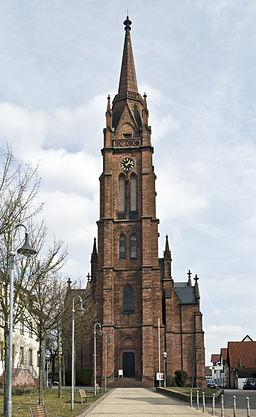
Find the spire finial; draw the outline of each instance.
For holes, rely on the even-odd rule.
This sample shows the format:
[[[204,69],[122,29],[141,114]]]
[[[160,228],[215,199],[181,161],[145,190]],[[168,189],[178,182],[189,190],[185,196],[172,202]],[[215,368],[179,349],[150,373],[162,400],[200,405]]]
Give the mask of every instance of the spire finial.
[[[111,107],[110,102],[110,94],[108,94],[107,99],[107,111],[110,111]]]
[[[89,284],[91,281],[91,276],[89,272],[88,271],[87,277]]]
[[[190,270],[190,268],[187,273],[188,277],[188,285],[191,286],[192,285],[191,281],[191,277],[192,273]]]
[[[195,285],[199,285],[198,284],[199,277],[198,277],[196,273],[194,278],[195,282]]]
[[[127,11],[127,16],[126,20],[122,23],[125,25],[125,30],[129,30],[130,32],[131,28],[132,21],[129,20],[128,13],[128,9]]]
[[[69,290],[71,288],[71,284],[72,282],[69,276],[67,283],[68,285]]]

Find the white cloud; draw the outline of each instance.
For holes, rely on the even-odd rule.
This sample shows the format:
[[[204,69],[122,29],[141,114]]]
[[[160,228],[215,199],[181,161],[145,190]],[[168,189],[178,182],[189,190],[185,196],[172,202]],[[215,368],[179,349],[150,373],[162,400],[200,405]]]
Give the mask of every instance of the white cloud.
[[[206,344],[205,342],[207,353],[206,360],[206,364],[210,365],[210,358],[212,353],[220,353],[220,349],[227,347],[227,341],[241,341],[248,333],[254,340],[255,336],[255,332],[254,328],[250,327],[242,327],[235,325],[223,325],[215,326],[217,325],[212,325],[205,328],[206,336],[207,334],[206,340],[205,338]]]
[[[195,212],[199,212],[207,208],[208,202],[207,193],[200,193],[195,183],[186,178],[183,173],[181,173],[178,167],[172,164],[172,161],[167,158],[166,162],[161,167],[158,171],[157,191],[158,193],[157,204],[159,205],[161,212],[161,216],[164,220],[166,222],[171,219],[178,218],[186,219],[192,216]]]

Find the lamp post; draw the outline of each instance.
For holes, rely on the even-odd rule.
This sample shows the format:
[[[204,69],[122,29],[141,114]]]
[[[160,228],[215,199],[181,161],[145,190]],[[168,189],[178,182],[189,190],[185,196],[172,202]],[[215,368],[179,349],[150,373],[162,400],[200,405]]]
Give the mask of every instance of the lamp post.
[[[166,387],[166,379],[167,381],[166,369],[167,353],[168,352],[163,352],[164,368],[164,387]]]
[[[27,257],[37,254],[37,251],[30,246],[29,240],[26,226],[22,224],[18,224],[11,232],[11,251],[9,252],[10,258],[10,281],[9,304],[9,347],[8,351],[9,355],[8,360],[8,389],[7,412],[7,417],[11,417],[12,415],[12,355],[12,347],[13,325],[13,294],[14,276],[14,272],[15,252],[13,248],[13,235],[14,229],[17,229],[19,227],[23,227],[25,230],[25,241],[22,247],[17,250],[17,254],[18,253]]]
[[[112,341],[111,336],[108,334],[106,334],[105,337],[105,385],[104,389],[106,392],[107,388],[107,343],[111,343]]]
[[[98,326],[98,333],[101,337],[102,333],[102,331],[101,324],[97,322],[97,323],[94,324],[94,394],[96,398],[96,379],[97,375],[96,370],[96,344],[97,328]]]
[[[77,311],[82,313],[86,310],[83,307],[82,302],[82,298],[79,296],[77,295],[73,297],[72,304],[72,351],[71,378],[71,410],[75,409],[74,408],[74,362],[74,342],[75,336],[74,332],[75,328],[75,321],[74,323],[75,317],[75,299],[78,298],[79,300],[79,305],[76,310]]]

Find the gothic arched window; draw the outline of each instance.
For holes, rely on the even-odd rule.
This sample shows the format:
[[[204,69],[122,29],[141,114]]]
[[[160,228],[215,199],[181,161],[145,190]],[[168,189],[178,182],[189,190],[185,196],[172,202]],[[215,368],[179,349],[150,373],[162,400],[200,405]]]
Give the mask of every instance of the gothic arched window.
[[[123,235],[121,235],[119,239],[119,258],[122,259],[126,259],[126,247],[125,236]]]
[[[136,242],[136,236],[134,235],[132,235],[130,239],[130,258],[132,259],[136,259],[137,255]]]
[[[119,178],[119,212],[125,212],[125,177],[122,175],[120,175]]]
[[[131,286],[127,286],[124,288],[123,297],[123,312],[126,313],[132,313],[134,312],[133,301],[133,290]]]
[[[136,212],[137,210],[137,180],[136,175],[131,175],[130,180],[130,209],[132,212]]]

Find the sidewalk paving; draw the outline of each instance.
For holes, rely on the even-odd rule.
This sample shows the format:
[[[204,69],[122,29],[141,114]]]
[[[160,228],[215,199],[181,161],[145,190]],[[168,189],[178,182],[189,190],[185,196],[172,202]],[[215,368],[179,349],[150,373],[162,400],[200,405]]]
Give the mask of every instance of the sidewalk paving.
[[[136,415],[150,417],[190,417],[202,415],[209,415],[208,413],[204,413],[200,410],[197,410],[176,399],[164,396],[149,389],[143,388],[117,388],[113,390],[101,401],[92,409],[87,410],[79,417],[133,417]]]

